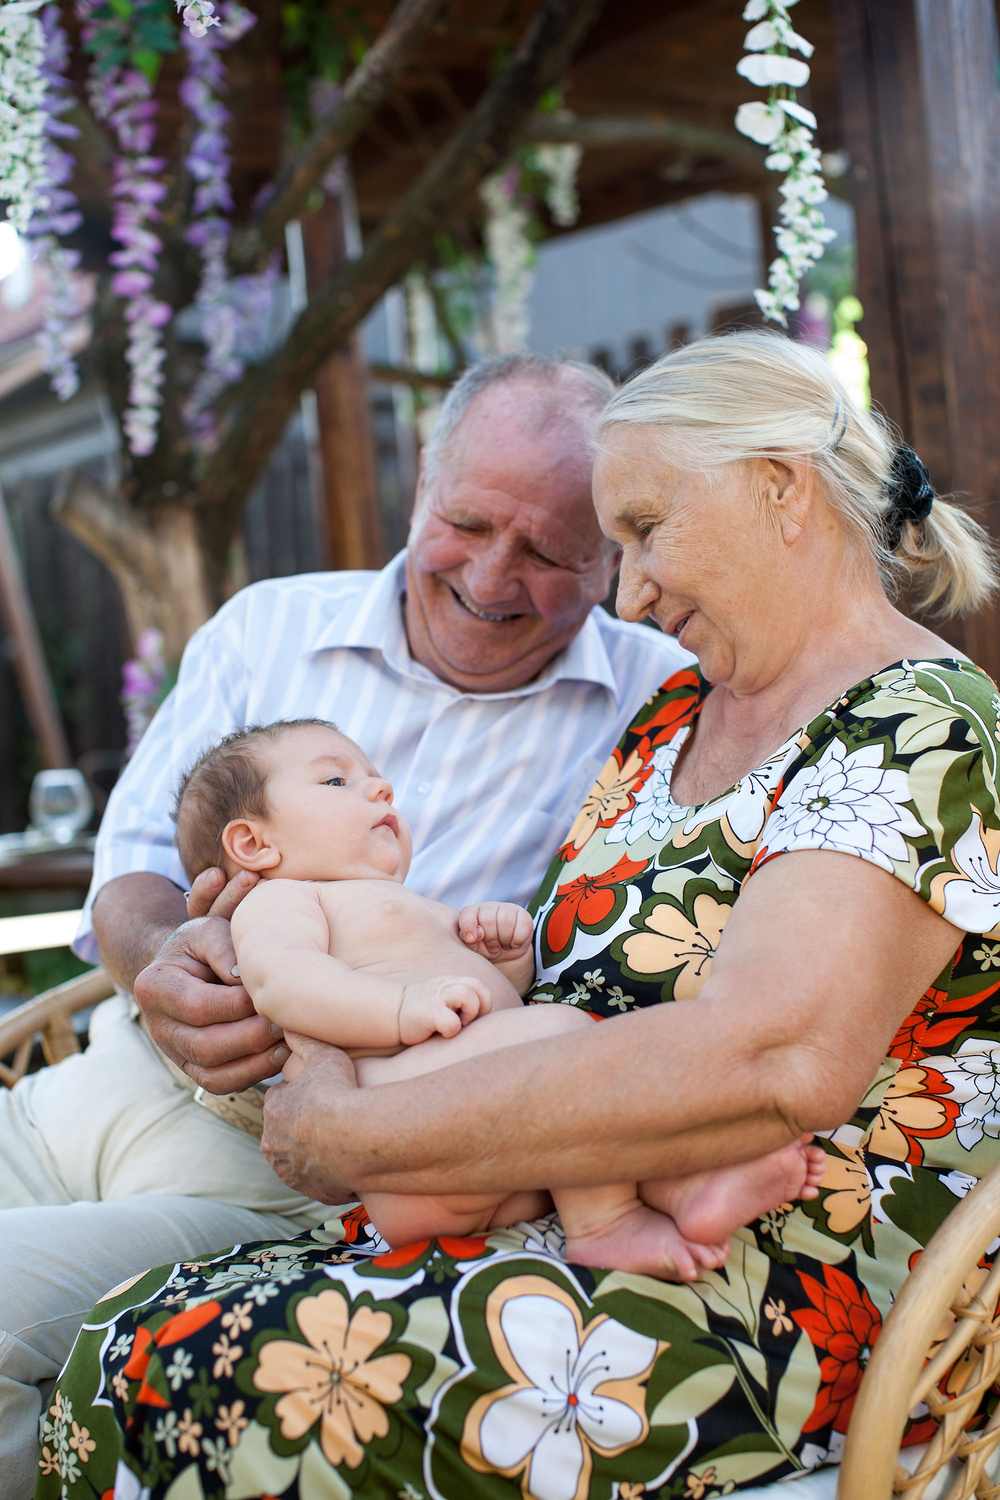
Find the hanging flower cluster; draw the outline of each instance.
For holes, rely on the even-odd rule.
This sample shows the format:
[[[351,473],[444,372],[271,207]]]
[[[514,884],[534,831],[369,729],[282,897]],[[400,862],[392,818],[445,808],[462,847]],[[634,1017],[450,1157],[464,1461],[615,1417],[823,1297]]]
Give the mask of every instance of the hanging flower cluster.
[[[215,442],[215,424],[209,408],[223,388],[239,377],[243,369],[240,344],[240,317],[227,272],[226,259],[231,230],[227,215],[234,205],[229,184],[231,153],[225,130],[231,115],[219,98],[226,88],[225,66],[220,54],[255,24],[256,17],[234,0],[223,7],[224,21],[206,37],[191,24],[182,36],[187,58],[187,73],[180,89],[181,100],[197,123],[185,164],[195,183],[192,221],[185,238],[200,251],[202,271],[196,302],[202,317],[202,334],[207,348],[204,363],[185,410],[185,420],[200,446],[207,448]]]
[[[120,699],[125,712],[127,731],[127,756],[131,757],[157,709],[163,701],[173,684],[164,656],[164,637],[158,629],[149,628],[141,632],[136,645],[136,656],[123,663]]]
[[[25,230],[37,205],[39,190],[45,180],[44,104],[46,87],[42,71],[45,44],[41,23],[35,12],[43,0],[8,0],[0,6],[0,196],[7,201],[7,218],[19,232]]]
[[[484,232],[486,255],[495,273],[492,340],[496,353],[510,351],[525,346],[529,330],[528,304],[534,279],[537,256],[534,242],[542,233],[533,212],[533,198],[539,192],[544,198],[553,221],[561,227],[572,227],[579,215],[575,176],[583,153],[579,145],[550,143],[531,146],[501,171],[486,179],[479,191],[487,210]]]
[[[493,312],[493,338],[496,351],[502,353],[524,347],[529,329],[528,302],[534,278],[536,252],[527,232],[531,216],[520,192],[520,166],[511,166],[486,178],[479,191],[487,211],[484,232],[486,254],[495,271],[495,292]]]
[[[73,157],[57,143],[61,139],[76,137],[78,129],[60,118],[72,104],[73,98],[66,76],[69,60],[69,43],[56,4],[48,4],[40,14],[44,45],[41,73],[46,89],[41,108],[44,132],[44,180],[39,183],[33,213],[26,230],[36,260],[44,264],[49,279],[41,341],[44,368],[59,399],[66,400],[79,390],[79,376],[72,350],[72,329],[80,310],[77,285],[73,277],[80,261],[80,252],[61,245],[59,239],[77,229],[82,221],[75,196],[69,187],[74,168]]]
[[[112,129],[118,150],[112,161],[113,207],[111,234],[121,247],[108,257],[117,270],[111,281],[111,290],[126,301],[125,320],[128,327],[126,359],[130,369],[129,401],[122,422],[130,451],[139,457],[151,454],[156,444],[165,354],[162,344],[162,329],[173,315],[170,305],[153,297],[152,289],[163,242],[150,226],[160,218],[159,204],[167,187],[158,177],[166,161],[149,153],[155,137],[157,108],[151,78],[137,67],[101,61],[99,29],[92,16],[92,0],[77,0],[76,9],[83,23],[83,42],[99,54],[87,86],[95,117]]]
[[[579,204],[576,184],[577,174],[583,151],[580,145],[572,143],[545,143],[532,147],[528,161],[545,179],[545,198],[548,209],[554,223],[563,228],[572,227],[579,215]]]
[[[736,113],[735,125],[744,135],[771,148],[765,166],[787,174],[781,186],[780,228],[775,232],[779,254],[769,267],[769,289],[756,291],[754,296],[766,317],[786,326],[786,312],[799,309],[798,285],[805,272],[822,257],[825,246],[837,233],[825,225],[819,206],[828,196],[822,177],[820,153],[813,144],[816,117],[796,101],[796,92],[811,76],[808,63],[790,55],[791,50],[810,58],[814,48],[792,28],[788,11],[798,0],[749,0],[743,12],[743,19],[755,22],[745,39],[746,53],[736,71],[756,86],[769,89],[768,102],[757,101],[741,105]]]

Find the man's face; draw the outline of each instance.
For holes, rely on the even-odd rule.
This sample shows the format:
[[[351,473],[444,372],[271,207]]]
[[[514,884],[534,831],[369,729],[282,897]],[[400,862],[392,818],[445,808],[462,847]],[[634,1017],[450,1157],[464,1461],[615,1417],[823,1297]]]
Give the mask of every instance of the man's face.
[[[591,497],[591,460],[583,427],[574,422],[556,422],[537,432],[524,422],[524,413],[541,398],[537,385],[512,380],[487,389],[474,400],[453,433],[433,482],[420,482],[409,542],[405,618],[412,655],[440,678],[465,691],[492,692],[514,689],[532,680],[577,634],[592,607],[607,595],[616,558],[599,531]]]

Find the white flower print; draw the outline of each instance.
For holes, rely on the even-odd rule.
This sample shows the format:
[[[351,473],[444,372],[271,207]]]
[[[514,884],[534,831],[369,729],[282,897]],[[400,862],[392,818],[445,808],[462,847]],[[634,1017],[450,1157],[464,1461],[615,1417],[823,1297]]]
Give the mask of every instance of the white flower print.
[[[953,1098],[961,1108],[955,1123],[955,1133],[962,1146],[970,1151],[986,1136],[995,1139],[1000,1138],[1000,1043],[980,1038],[971,1038],[962,1043],[956,1054],[925,1059],[924,1065],[938,1070],[950,1086]]]
[[[620,986],[616,985],[609,990],[607,998],[609,1006],[617,1008],[620,1012],[624,1013],[628,1005],[636,1003],[633,995],[624,993]]]
[[[120,1334],[108,1353],[108,1360],[115,1361],[124,1358],[129,1352],[132,1346],[133,1336],[130,1334]]]
[[[565,1235],[557,1214],[551,1213],[534,1221],[527,1222],[524,1226],[524,1236],[523,1251],[554,1255],[558,1259],[564,1259],[565,1243]]]
[[[908,853],[905,837],[921,837],[926,831],[904,804],[910,800],[907,778],[903,771],[882,769],[884,747],[872,743],[849,753],[842,741],[836,739],[816,764],[795,776],[765,828],[764,840],[768,853],[804,848],[827,848],[863,856],[891,873],[894,861],[907,861]]]
[[[745,844],[751,844],[759,839],[771,807],[773,795],[788,765],[800,751],[796,735],[758,768],[744,776],[724,800],[711,803],[702,811],[712,818],[725,817],[736,839]],[[692,819],[685,827],[685,832],[690,832],[696,820]]]
[[[165,1373],[172,1390],[177,1391],[185,1381],[192,1379],[194,1375],[194,1370],[191,1356],[181,1347],[176,1350],[172,1361],[166,1368]]]
[[[963,878],[947,878],[944,887],[944,904],[942,914],[947,920],[969,932],[990,934],[1000,921],[1000,876],[997,871],[1000,860],[1000,834],[995,829],[985,828],[979,810],[973,806],[971,824],[953,846],[951,858]]]
[[[686,810],[674,802],[670,793],[670,783],[677,756],[689,732],[689,727],[684,727],[671,742],[657,748],[652,758],[652,772],[644,784],[635,794],[635,803],[629,812],[620,818],[605,832],[606,845],[625,843],[631,847],[646,833],[655,839],[661,839],[669,828]]]
[[[956,1168],[947,1174],[940,1175],[938,1181],[957,1197],[964,1197],[977,1183],[979,1179]]]
[[[644,1417],[635,1406],[597,1391],[604,1383],[638,1378],[649,1370],[658,1352],[657,1340],[638,1334],[610,1318],[598,1319],[581,1343],[576,1321],[568,1308],[553,1296],[526,1294],[507,1299],[499,1320],[511,1354],[530,1384],[494,1400],[482,1418],[479,1435],[483,1459],[494,1469],[510,1470],[531,1456],[524,1490],[536,1500],[572,1500],[579,1492],[581,1479],[592,1463],[591,1449],[608,1454],[637,1444],[645,1433]]]

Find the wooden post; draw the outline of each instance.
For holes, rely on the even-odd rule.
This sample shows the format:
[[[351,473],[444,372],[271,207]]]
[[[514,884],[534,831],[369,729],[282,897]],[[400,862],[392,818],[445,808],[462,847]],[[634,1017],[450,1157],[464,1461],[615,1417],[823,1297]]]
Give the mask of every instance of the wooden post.
[[[994,0],[833,0],[839,46],[845,146],[851,155],[858,244],[858,293],[865,312],[861,332],[868,344],[873,398],[926,461],[938,489],[967,496],[995,539],[1000,538],[1000,443],[996,440],[1000,400],[1000,105],[997,20]],[[994,677],[1000,676],[1000,613],[993,607],[948,634]]]
[[[378,478],[368,373],[358,332],[353,333],[345,346],[334,353],[320,371],[315,383],[322,476],[322,493],[329,568],[368,569],[383,566],[382,539],[378,500]],[[301,220],[307,288],[323,286],[337,267],[360,251],[353,195],[345,163],[339,174],[341,186],[329,188],[323,204]]]
[[[13,663],[29,722],[38,739],[42,764],[47,769],[70,767],[73,763],[16,551],[5,500],[0,490],[0,612],[13,648]]]

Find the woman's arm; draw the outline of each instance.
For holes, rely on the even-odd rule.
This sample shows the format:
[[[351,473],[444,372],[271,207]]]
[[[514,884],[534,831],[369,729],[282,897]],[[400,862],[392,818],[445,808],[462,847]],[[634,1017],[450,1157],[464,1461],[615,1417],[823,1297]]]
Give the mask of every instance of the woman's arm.
[[[696,1002],[673,1002],[607,1021],[567,1038],[491,1054],[424,1078],[362,1090],[352,1086],[335,1053],[305,1051],[303,1069],[293,1082],[268,1092],[263,1150],[285,1181],[312,1196],[333,1200],[346,1181],[360,1191],[477,1192],[595,1184],[688,1172],[765,1153],[807,1130],[835,1128],[853,1114],[900,1024],[953,955],[962,935],[894,877],[850,855],[810,850],[777,857],[754,874],[734,906],[707,980]]]

